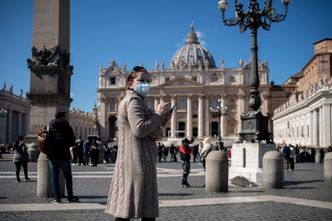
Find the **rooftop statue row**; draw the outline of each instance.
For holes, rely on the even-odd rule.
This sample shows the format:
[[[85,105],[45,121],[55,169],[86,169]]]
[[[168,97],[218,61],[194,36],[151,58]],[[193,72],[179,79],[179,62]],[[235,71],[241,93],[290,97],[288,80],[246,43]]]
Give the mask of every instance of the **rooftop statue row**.
[[[290,96],[288,101],[279,107],[274,110],[274,114],[276,114],[280,113],[301,102],[314,95],[318,92],[319,92],[323,89],[332,89],[332,83],[331,79],[329,82],[326,78],[320,78],[318,82],[315,84],[310,84],[310,85],[307,90],[299,92],[295,92]]]
[[[6,91],[7,89],[6,81],[4,81],[2,89],[2,91]],[[13,89],[13,85],[11,85],[8,92],[9,92],[9,93],[14,95]],[[23,95],[23,91],[24,90],[20,89],[20,94],[17,96],[22,97]]]

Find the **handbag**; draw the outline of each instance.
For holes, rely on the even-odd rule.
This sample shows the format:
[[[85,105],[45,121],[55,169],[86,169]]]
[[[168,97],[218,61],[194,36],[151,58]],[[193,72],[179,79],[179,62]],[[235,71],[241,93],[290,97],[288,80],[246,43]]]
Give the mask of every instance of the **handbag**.
[[[50,148],[50,139],[49,130],[49,126],[47,126],[46,129],[40,131],[37,135],[36,141],[38,145],[41,152],[47,155],[48,155]]]

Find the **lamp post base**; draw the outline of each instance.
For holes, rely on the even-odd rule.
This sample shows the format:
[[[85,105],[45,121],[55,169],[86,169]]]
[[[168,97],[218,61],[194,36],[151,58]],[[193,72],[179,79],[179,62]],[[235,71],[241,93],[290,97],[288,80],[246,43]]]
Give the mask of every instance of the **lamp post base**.
[[[241,143],[244,141],[259,142],[265,139],[267,143],[273,142],[272,139],[272,134],[268,132],[268,127],[269,115],[265,116],[264,117],[260,111],[255,111],[257,112],[250,112],[245,116],[241,116],[241,131],[239,134],[240,138],[239,138]]]

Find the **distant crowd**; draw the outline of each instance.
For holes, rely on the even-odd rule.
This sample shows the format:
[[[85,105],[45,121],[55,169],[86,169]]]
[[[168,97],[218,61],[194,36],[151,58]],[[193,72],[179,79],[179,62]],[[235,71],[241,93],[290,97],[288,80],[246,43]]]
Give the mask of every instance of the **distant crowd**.
[[[108,141],[103,143],[97,136],[90,136],[84,140],[80,136],[76,141],[74,146],[70,148],[70,151],[72,159],[71,161],[73,165],[77,165],[96,166],[100,163],[115,163],[116,161],[118,146],[116,138],[112,139],[108,139]],[[323,162],[324,157],[327,152],[332,152],[332,144],[327,148],[320,148],[308,147],[300,145],[285,144],[284,142],[276,145],[277,150],[281,152],[284,158],[288,163],[290,168],[289,169],[293,168],[293,163],[311,162],[315,162],[315,155],[319,150],[320,156],[320,161]],[[166,146],[161,142],[157,142],[157,162],[178,162],[179,145],[170,144],[172,145]],[[192,162],[200,162],[200,150],[203,145],[201,141],[199,144],[194,144],[190,145],[192,158]],[[2,154],[12,154],[14,151],[13,147],[14,143],[12,144],[0,144],[0,158],[2,158]],[[228,157],[231,158],[231,147],[224,147]],[[219,145],[212,145],[212,150],[219,150]]]
[[[323,162],[325,154],[328,152],[332,152],[332,145],[325,149],[323,148],[319,148],[307,147],[299,145],[295,145],[287,144],[284,142],[276,145],[277,148],[281,153],[284,159],[284,169],[290,170],[290,171],[294,170],[294,164],[296,163],[309,162],[314,162],[318,159],[314,156],[319,153],[320,155],[318,161]]]

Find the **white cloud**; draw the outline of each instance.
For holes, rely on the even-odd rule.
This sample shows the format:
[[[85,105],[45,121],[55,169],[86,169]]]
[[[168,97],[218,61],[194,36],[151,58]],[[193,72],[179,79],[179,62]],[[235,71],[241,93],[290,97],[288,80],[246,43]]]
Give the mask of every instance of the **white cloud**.
[[[206,37],[204,33],[199,31],[196,31],[196,33],[198,37],[198,39],[201,45],[203,45],[205,48],[207,45],[205,38],[206,38]]]

